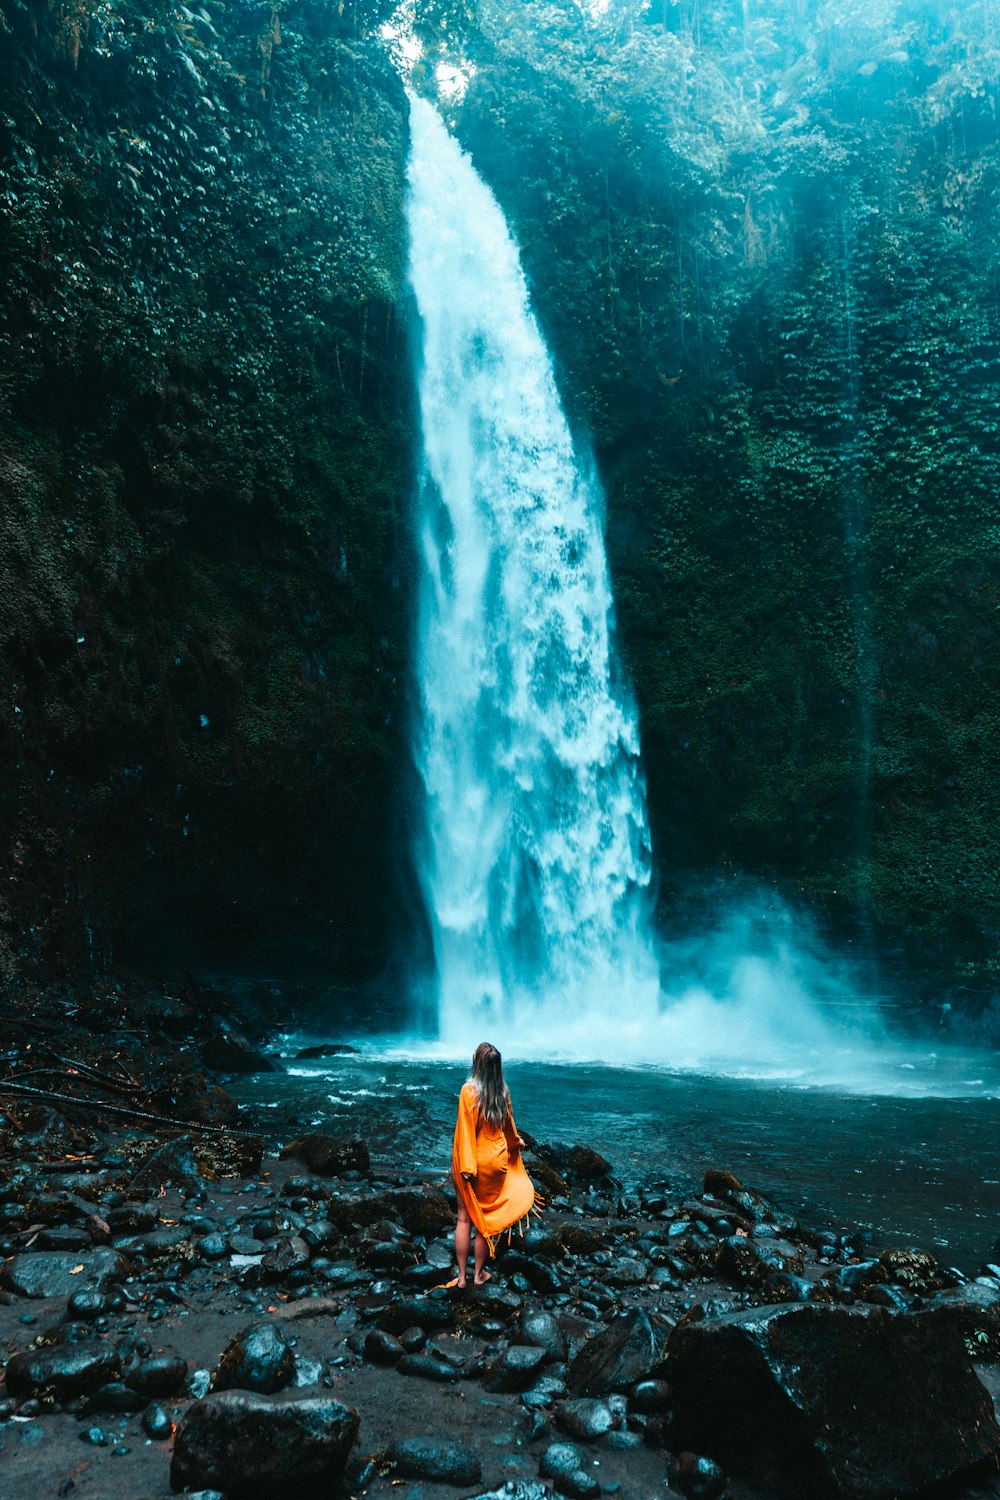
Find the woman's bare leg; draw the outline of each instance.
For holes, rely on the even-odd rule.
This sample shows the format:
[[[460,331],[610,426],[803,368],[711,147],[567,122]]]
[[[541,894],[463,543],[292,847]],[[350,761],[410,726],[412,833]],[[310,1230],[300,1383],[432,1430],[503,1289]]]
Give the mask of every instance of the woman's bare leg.
[[[460,1196],[458,1200],[458,1214],[454,1237],[455,1254],[458,1267],[458,1286],[463,1289],[467,1283],[467,1266],[471,1243],[471,1222]],[[479,1238],[477,1238],[476,1249],[477,1259],[479,1248]]]
[[[474,1279],[476,1285],[480,1285],[491,1278],[484,1270],[488,1252],[488,1245],[484,1236],[477,1231],[474,1262],[475,1266]]]

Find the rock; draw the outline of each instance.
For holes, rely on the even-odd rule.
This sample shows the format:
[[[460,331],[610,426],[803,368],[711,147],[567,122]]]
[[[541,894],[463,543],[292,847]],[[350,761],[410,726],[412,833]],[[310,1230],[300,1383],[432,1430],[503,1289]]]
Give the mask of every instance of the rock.
[[[67,1317],[72,1321],[94,1322],[108,1311],[109,1301],[102,1293],[86,1289],[82,1289],[73,1293],[69,1298],[67,1304]]]
[[[604,1278],[609,1286],[619,1288],[642,1285],[648,1279],[649,1265],[644,1261],[636,1257],[621,1256],[615,1258],[605,1271]]]
[[[554,1167],[537,1154],[525,1152],[524,1163],[529,1176],[536,1187],[549,1201],[559,1198],[569,1198],[570,1191],[566,1181]]]
[[[429,1352],[404,1354],[397,1366],[400,1373],[440,1382],[452,1382],[458,1378],[458,1370],[440,1356]]]
[[[196,1188],[200,1183],[200,1175],[194,1153],[194,1142],[191,1136],[180,1136],[152,1150],[129,1184],[129,1191],[135,1193],[157,1193],[161,1187]]]
[[[417,1352],[417,1350],[407,1351],[399,1340],[383,1330],[373,1329],[366,1334],[364,1346],[364,1355],[367,1361],[377,1365],[390,1366],[398,1364],[405,1352]]]
[[[574,1222],[570,1221],[561,1225],[558,1230],[558,1241],[560,1246],[572,1255],[587,1256],[603,1249],[611,1236],[608,1227],[584,1222]]]
[[[542,1477],[555,1480],[582,1468],[586,1461],[584,1451],[572,1443],[561,1442],[550,1445],[540,1459],[539,1472]]]
[[[798,1247],[777,1239],[734,1236],[719,1242],[715,1257],[715,1269],[721,1277],[739,1282],[762,1284],[774,1273],[799,1274],[803,1268],[802,1252]]]
[[[929,1301],[929,1314],[938,1317],[954,1326],[965,1341],[971,1352],[1000,1353],[1000,1286],[986,1284],[982,1281],[974,1281],[938,1293]]]
[[[767,1223],[773,1225],[781,1234],[792,1234],[798,1230],[797,1220],[792,1216],[783,1212],[756,1190],[745,1188],[732,1172],[713,1170],[706,1172],[702,1185],[706,1194],[741,1211],[755,1224]]]
[[[340,1176],[352,1171],[367,1174],[370,1170],[370,1154],[366,1143],[360,1139],[344,1140],[321,1134],[312,1134],[289,1142],[281,1151],[281,1158],[299,1160],[314,1174],[328,1176]]]
[[[410,1327],[416,1326],[425,1330],[436,1331],[452,1328],[455,1320],[454,1304],[446,1296],[432,1296],[396,1299],[379,1314],[376,1323],[378,1327],[397,1336]]]
[[[216,1489],[237,1500],[259,1500],[260,1495],[327,1493],[341,1476],[360,1423],[359,1413],[328,1396],[294,1397],[237,1391],[229,1391],[204,1397],[190,1407],[178,1426],[170,1472],[170,1484],[174,1491]]]
[[[109,1442],[108,1436],[103,1429],[97,1426],[90,1426],[80,1431],[78,1435],[82,1441],[92,1446],[107,1446]]]
[[[516,1481],[508,1480],[505,1484],[496,1490],[480,1493],[475,1500],[551,1500],[551,1492],[545,1485],[532,1481]]]
[[[212,1023],[212,1036],[206,1051],[206,1060],[212,1068],[231,1073],[246,1074],[283,1071],[281,1065],[274,1059],[262,1053],[250,1043],[243,1033],[218,1016],[214,1016]]]
[[[647,1415],[660,1415],[670,1409],[672,1394],[669,1383],[660,1379],[648,1379],[637,1384],[630,1398],[630,1406],[633,1411]]]
[[[989,1397],[975,1376],[958,1332],[934,1316],[894,1315],[880,1308],[805,1304],[759,1309],[677,1327],[667,1343],[665,1372],[673,1388],[672,1445],[710,1455],[735,1473],[796,1500],[804,1494],[839,1497],[911,1496],[962,1475],[996,1452],[1000,1437]]]
[[[290,1384],[295,1375],[295,1359],[293,1351],[280,1329],[271,1323],[256,1323],[234,1336],[224,1350],[211,1384],[211,1391],[220,1392],[235,1389],[270,1394],[280,1391]]]
[[[554,1143],[550,1146],[537,1146],[537,1153],[564,1177],[579,1183],[590,1183],[606,1177],[611,1171],[611,1164],[594,1149],[581,1145],[567,1146]]]
[[[147,1398],[168,1398],[182,1395],[186,1388],[189,1372],[187,1362],[180,1356],[157,1354],[143,1359],[125,1376],[125,1383],[129,1388]]]
[[[709,1458],[688,1452],[682,1452],[671,1459],[668,1468],[669,1483],[690,1500],[716,1500],[724,1492],[726,1481],[725,1474],[719,1465]]]
[[[162,1441],[170,1437],[173,1431],[173,1425],[167,1411],[158,1403],[153,1403],[148,1407],[143,1415],[141,1424],[146,1436],[155,1441]]]
[[[0,1267],[0,1285],[18,1295],[30,1298],[60,1297],[67,1298],[81,1290],[104,1291],[112,1284],[122,1281],[128,1272],[128,1261],[113,1249],[102,1247],[88,1253],[36,1252],[23,1252],[14,1256]]]
[[[481,1477],[481,1464],[473,1450],[463,1444],[443,1439],[413,1437],[393,1443],[388,1452],[388,1458],[402,1477],[428,1480],[432,1482],[461,1486],[478,1483]]]
[[[132,1390],[123,1381],[117,1380],[108,1382],[81,1400],[81,1412],[97,1412],[113,1414],[129,1414],[145,1410],[149,1399]]]
[[[218,1232],[211,1232],[198,1240],[196,1248],[199,1256],[210,1262],[223,1259],[229,1252],[229,1241],[225,1234]]]
[[[522,1392],[533,1383],[546,1359],[546,1351],[539,1346],[514,1344],[505,1349],[487,1371],[483,1381],[484,1390],[496,1393]]]
[[[520,1322],[520,1340],[523,1344],[534,1345],[545,1351],[551,1358],[562,1360],[566,1355],[566,1339],[558,1323],[551,1313],[543,1311],[525,1313]]]
[[[617,1424],[614,1414],[606,1402],[593,1398],[581,1398],[561,1403],[555,1410],[555,1419],[558,1426],[571,1437],[586,1441],[592,1441],[611,1431]]]
[[[311,1060],[347,1054],[356,1054],[358,1049],[348,1044],[331,1043],[306,1046],[295,1053],[295,1060]]]
[[[649,1376],[658,1358],[657,1342],[648,1317],[642,1309],[633,1308],[610,1324],[582,1347],[569,1366],[567,1381],[570,1390],[579,1395],[597,1395],[612,1391],[622,1391]]]
[[[32,1349],[15,1355],[7,1363],[5,1375],[7,1391],[16,1397],[37,1396],[45,1402],[61,1401],[94,1392],[107,1383],[116,1381],[122,1372],[119,1354],[112,1346],[92,1340]]]
[[[260,1171],[265,1143],[263,1137],[246,1134],[215,1133],[195,1140],[194,1157],[201,1177],[209,1181],[216,1181],[229,1177],[255,1177]]]

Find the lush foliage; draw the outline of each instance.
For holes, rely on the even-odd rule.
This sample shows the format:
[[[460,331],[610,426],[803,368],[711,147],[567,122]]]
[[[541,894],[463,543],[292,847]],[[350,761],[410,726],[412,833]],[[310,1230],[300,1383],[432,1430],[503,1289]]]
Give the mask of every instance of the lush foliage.
[[[998,556],[1000,288],[1000,31],[989,3],[950,8],[920,0],[802,0],[794,5],[667,0],[590,15],[571,3],[485,4],[451,51],[473,73],[457,125],[516,225],[572,415],[592,437],[608,492],[608,530],[624,650],[639,699],[664,896],[672,899],[698,866],[756,871],[865,930],[873,923],[957,950],[989,977],[997,954],[1000,796],[996,706],[1000,661]]]
[[[143,957],[170,949],[226,963],[272,962],[281,944],[357,974],[378,966],[392,897],[392,793],[401,778],[400,677],[407,617],[407,551],[400,527],[410,464],[409,372],[398,323],[406,101],[371,27],[382,17],[315,0],[189,8],[172,0],[8,0],[2,11],[0,249],[6,293],[0,312],[0,649],[5,881],[0,922],[10,956],[106,954],[110,943]]]

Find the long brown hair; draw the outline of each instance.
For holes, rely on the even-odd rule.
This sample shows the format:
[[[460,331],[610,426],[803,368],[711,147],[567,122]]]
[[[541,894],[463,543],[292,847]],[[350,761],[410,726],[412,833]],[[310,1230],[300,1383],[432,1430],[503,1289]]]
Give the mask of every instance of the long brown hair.
[[[477,1092],[481,1114],[492,1128],[499,1129],[506,1123],[510,1108],[509,1093],[503,1077],[501,1053],[493,1046],[484,1042],[477,1047],[473,1056],[470,1079]]]

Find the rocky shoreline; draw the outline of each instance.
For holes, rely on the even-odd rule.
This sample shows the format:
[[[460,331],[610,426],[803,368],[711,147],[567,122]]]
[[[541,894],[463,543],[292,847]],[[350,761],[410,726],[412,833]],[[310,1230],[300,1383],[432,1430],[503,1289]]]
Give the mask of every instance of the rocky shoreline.
[[[1000,1393],[1000,1265],[969,1281],[919,1249],[876,1245],[849,1231],[804,1226],[723,1169],[706,1171],[701,1195],[686,1196],[667,1182],[624,1184],[594,1149],[529,1140],[528,1167],[548,1201],[540,1221],[501,1249],[487,1287],[451,1289],[453,1202],[446,1177],[388,1170],[360,1140],[264,1138],[210,1073],[209,1060],[250,1071],[267,1059],[211,1004],[177,1003],[168,1033],[132,1001],[101,1032],[85,1007],[38,997],[6,1014],[6,1083],[0,1079],[0,1332],[5,1370],[0,1400],[0,1488],[8,1500],[51,1494],[150,1500],[175,1493],[373,1495],[425,1500],[444,1495],[691,1496],[694,1500],[916,1495],[943,1484],[962,1496],[998,1495],[994,1396]]]

